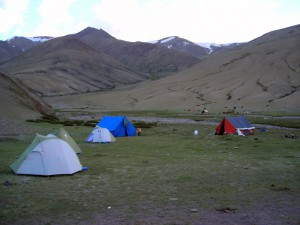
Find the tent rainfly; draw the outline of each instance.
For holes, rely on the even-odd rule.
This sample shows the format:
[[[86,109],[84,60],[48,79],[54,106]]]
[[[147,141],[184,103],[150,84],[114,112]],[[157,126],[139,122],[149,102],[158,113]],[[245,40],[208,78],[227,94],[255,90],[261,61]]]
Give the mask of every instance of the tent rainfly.
[[[249,134],[253,134],[254,132],[255,127],[251,125],[247,118],[244,116],[240,116],[238,117],[224,117],[218,126],[217,126],[215,134],[217,135],[232,134],[245,135]]]
[[[111,132],[114,137],[134,136],[136,135],[136,129],[125,116],[104,116],[101,121],[97,124],[99,127],[106,128]]]
[[[102,128],[98,126],[96,126],[89,136],[87,138],[85,141],[87,142],[100,143],[107,143],[116,142],[116,141],[115,137],[111,134],[107,128]]]
[[[36,134],[35,138],[25,151],[9,166],[16,174],[33,175],[47,176],[69,174],[73,174],[77,172],[82,170],[82,166],[75,152],[72,148],[67,142],[63,140],[58,138],[52,134],[45,136],[40,135]]]
[[[53,132],[52,134],[61,139],[67,142],[72,148],[75,152],[77,154],[83,153],[82,152],[82,151],[77,144],[73,139],[67,132],[65,129],[61,128],[60,129]]]

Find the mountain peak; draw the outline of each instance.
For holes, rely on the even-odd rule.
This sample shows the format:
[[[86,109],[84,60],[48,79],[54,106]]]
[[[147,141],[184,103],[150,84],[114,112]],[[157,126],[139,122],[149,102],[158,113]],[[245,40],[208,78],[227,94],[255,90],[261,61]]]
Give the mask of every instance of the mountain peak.
[[[210,54],[210,50],[204,47],[202,47],[186,39],[176,36],[171,36],[159,40],[155,42],[151,42],[154,44],[167,47],[167,48],[182,52],[183,52],[186,54],[191,55],[198,58],[202,58],[208,54]]]
[[[97,35],[98,38],[106,38],[108,39],[113,38],[112,36],[102,29],[97,29],[92,27],[88,27],[78,33],[75,34],[75,36],[77,36],[79,38],[86,36],[93,35]]]
[[[98,29],[91,27],[86,27],[86,28],[79,32],[80,33],[88,33],[97,32],[98,30]]]

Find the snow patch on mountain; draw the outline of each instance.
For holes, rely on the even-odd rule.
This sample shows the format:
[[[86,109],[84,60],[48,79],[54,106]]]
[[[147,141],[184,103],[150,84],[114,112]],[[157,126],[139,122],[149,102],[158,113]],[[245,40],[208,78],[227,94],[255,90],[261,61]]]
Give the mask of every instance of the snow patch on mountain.
[[[25,38],[33,42],[43,42],[53,39],[53,37],[44,36],[34,37],[25,37],[19,36],[15,36],[11,38],[6,40],[7,43],[9,43],[15,39],[20,38]]]
[[[220,46],[220,45],[213,43],[197,43],[197,45],[198,45],[209,50],[209,53],[207,54],[211,54],[213,51],[212,47],[211,46],[221,47]]]
[[[234,44],[232,43],[223,44],[209,43],[197,43],[199,46],[209,49],[209,54],[210,54],[215,50],[212,48],[219,48],[229,46]]]
[[[211,45],[215,45],[212,43],[196,43],[200,46],[208,49],[211,49]]]
[[[159,41],[158,40],[155,40],[151,41],[146,42],[148,43],[155,44]]]
[[[34,42],[44,42],[52,39],[52,37],[47,37],[41,36],[43,37],[25,37],[28,39]]]
[[[211,49],[211,46],[216,47],[222,47],[229,46],[234,44],[238,45],[240,43],[227,43],[223,44],[209,43],[197,43],[198,45],[202,47]]]
[[[160,41],[160,43],[163,43],[168,42],[174,39],[175,38],[177,37],[173,36],[171,37],[169,37]]]

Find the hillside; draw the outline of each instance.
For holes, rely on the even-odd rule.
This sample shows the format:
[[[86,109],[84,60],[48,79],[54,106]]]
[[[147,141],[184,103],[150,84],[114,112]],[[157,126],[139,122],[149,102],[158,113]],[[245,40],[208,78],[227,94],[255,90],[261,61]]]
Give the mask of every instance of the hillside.
[[[33,95],[12,79],[0,70],[0,123],[1,127],[0,132],[0,139],[4,137],[8,137],[11,135],[22,135],[29,132],[33,133],[29,125],[24,124],[24,120],[38,118],[43,114],[53,114],[53,111],[51,107],[43,102],[43,100]]]
[[[40,96],[60,95],[96,91],[108,89],[123,85],[135,83],[139,82],[148,78],[145,74],[137,73],[116,61],[112,58],[98,51],[75,38],[69,37],[64,37],[60,38],[56,38],[41,44],[33,48],[21,55],[5,63],[0,65],[0,67],[15,79],[22,83],[27,89]]]
[[[19,48],[16,48],[5,41],[0,41],[0,63],[8,60],[21,54],[22,52],[23,51]]]
[[[148,81],[138,85],[134,88],[127,90],[121,90],[105,93],[97,93],[78,96],[67,96],[60,98],[46,98],[55,108],[71,108],[82,107],[88,105],[90,109],[94,107],[96,110],[157,109],[161,110],[166,109],[201,110],[206,107],[210,110],[218,112],[228,111],[236,107],[238,111],[259,110],[266,111],[270,110],[291,111],[300,111],[300,94],[299,90],[300,82],[300,69],[299,65],[300,57],[299,51],[300,47],[300,25],[284,29],[271,32],[260,37],[248,43],[233,48],[229,51],[214,54],[204,59],[199,63],[189,69],[170,77],[154,81]],[[85,101],[79,101],[83,97]],[[55,103],[59,101],[59,105]]]

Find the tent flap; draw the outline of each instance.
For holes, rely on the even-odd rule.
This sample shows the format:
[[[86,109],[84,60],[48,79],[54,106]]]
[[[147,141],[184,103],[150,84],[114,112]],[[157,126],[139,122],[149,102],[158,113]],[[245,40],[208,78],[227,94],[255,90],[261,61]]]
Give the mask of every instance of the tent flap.
[[[52,135],[54,135],[59,138],[67,142],[72,148],[75,152],[75,153],[79,154],[83,152],[82,151],[75,141],[73,139],[68,133],[65,129],[61,128],[60,129],[52,133]]]

